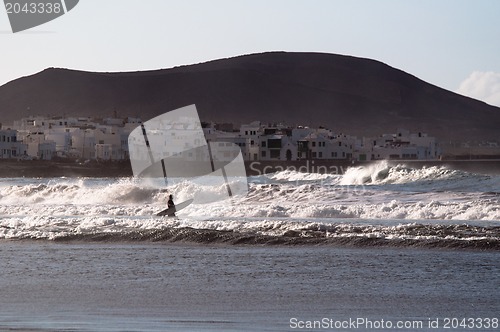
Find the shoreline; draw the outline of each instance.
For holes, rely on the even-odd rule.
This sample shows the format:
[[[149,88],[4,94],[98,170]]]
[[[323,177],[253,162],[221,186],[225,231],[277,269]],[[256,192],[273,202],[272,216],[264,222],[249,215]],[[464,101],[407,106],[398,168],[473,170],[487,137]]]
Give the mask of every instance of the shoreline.
[[[95,177],[99,178],[110,177],[128,177],[132,176],[132,169],[129,161],[111,162],[99,162],[93,161],[86,163],[78,163],[74,161],[49,161],[37,160],[33,161],[15,160],[0,160],[0,178],[10,178],[25,177],[38,178],[61,177]]]
[[[0,246],[12,244],[35,244],[40,243],[70,245],[126,245],[133,246],[161,244],[167,246],[196,248],[208,246],[223,248],[249,248],[253,247],[264,248],[276,248],[298,247],[309,248],[318,247],[344,249],[370,250],[383,248],[388,249],[441,251],[464,252],[500,252],[500,241],[491,239],[461,240],[444,238],[427,240],[411,239],[400,239],[374,238],[358,236],[342,237],[328,237],[324,231],[309,231],[305,237],[303,232],[293,231],[288,231],[281,236],[258,234],[254,232],[220,231],[209,229],[198,229],[190,227],[178,228],[155,229],[145,230],[131,230],[125,233],[95,232],[91,234],[76,234],[48,239],[21,238],[17,239],[0,239]]]
[[[111,161],[101,162],[93,161],[86,163],[78,163],[74,161],[50,161],[0,160],[0,178],[16,178],[23,177],[31,178],[68,177],[83,177],[108,178],[133,177],[130,161]],[[381,161],[354,162],[346,160],[304,160],[300,161],[248,161],[244,163],[248,177],[287,170],[301,172],[343,175],[349,167],[367,166]],[[401,164],[417,168],[439,166],[474,173],[500,175],[500,159],[475,159],[470,160],[387,160],[390,166]]]

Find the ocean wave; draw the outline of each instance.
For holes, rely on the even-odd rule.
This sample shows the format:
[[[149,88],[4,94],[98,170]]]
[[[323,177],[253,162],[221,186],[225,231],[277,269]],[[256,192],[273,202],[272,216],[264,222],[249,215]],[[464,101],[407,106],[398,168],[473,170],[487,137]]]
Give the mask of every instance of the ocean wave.
[[[126,242],[146,241],[179,242],[205,244],[223,244],[250,245],[254,244],[277,245],[322,245],[367,246],[430,247],[455,248],[472,248],[494,250],[500,250],[500,223],[480,224],[458,224],[407,222],[381,224],[374,221],[365,220],[332,222],[326,221],[308,221],[275,219],[259,220],[246,219],[182,220],[159,218],[132,218],[109,216],[79,217],[51,217],[26,220],[14,218],[8,222],[4,219],[0,224],[0,238],[13,240],[42,239],[56,241],[87,241]]]
[[[3,205],[18,204],[26,205],[31,204],[111,204],[115,203],[120,204],[149,202],[156,199],[156,195],[160,192],[157,188],[144,186],[136,180],[131,178],[126,178],[115,180],[105,180],[89,178],[88,179],[70,178],[61,178],[59,179],[12,179],[0,183],[0,199]]]
[[[217,199],[226,194],[227,187],[213,184],[208,177],[201,182],[180,180],[170,182],[167,188],[163,180],[149,183],[141,179],[129,178],[118,179],[66,178],[42,179],[0,179],[0,239],[42,239],[62,241],[83,240],[136,241],[186,241],[199,243],[239,243],[379,245],[498,248],[500,220],[500,177],[475,174],[438,167],[414,168],[382,162],[363,168],[350,168],[344,175],[332,174],[312,174],[287,171],[253,177],[249,177],[248,194],[223,201]],[[165,208],[169,194],[174,194],[176,203],[196,197],[195,202],[177,213],[178,219],[159,218],[153,215]]]
[[[113,214],[132,215],[151,215],[165,208],[169,193],[173,194],[177,203],[194,197],[196,202],[182,211],[184,216],[209,219],[215,217],[241,218],[250,217],[328,218],[479,220],[500,220],[500,190],[497,178],[438,168],[416,170],[397,166],[386,168],[382,163],[374,166],[377,170],[358,170],[342,175],[322,175],[291,173],[287,171],[259,177],[250,181],[247,195],[223,201],[217,199],[227,193],[225,186],[182,181],[167,187],[156,184],[151,185],[132,178],[112,179],[13,179],[0,181],[0,215],[58,215],[101,214],[103,210]],[[339,184],[357,174],[357,178],[364,178],[365,171],[373,175],[378,184],[345,185]],[[385,169],[387,174],[383,178],[379,171]],[[414,179],[407,184],[404,179]]]
[[[349,168],[339,181],[340,185],[359,185],[376,186],[396,188],[403,191],[414,190],[457,191],[500,191],[500,176],[477,174],[458,170],[450,169],[444,166],[434,166],[428,167],[424,166],[420,168],[410,167],[403,164],[393,165],[387,161],[381,161],[376,163],[365,166],[353,167]]]
[[[350,167],[342,174],[332,174],[302,173],[297,171],[289,170],[263,175],[250,177],[249,182],[256,184],[292,184],[296,185],[311,184],[326,186],[340,186],[347,187],[352,186],[399,190],[400,191],[444,191],[487,192],[500,193],[500,175],[490,175],[478,174],[452,169],[445,166],[433,166],[411,167],[404,164],[396,164],[384,160],[362,166]]]
[[[145,241],[158,242],[208,244],[253,245],[326,245],[366,247],[378,247],[382,246],[401,247],[434,248],[465,249],[500,250],[500,239],[464,239],[425,237],[369,237],[356,235],[346,236],[326,236],[320,232],[312,233],[298,232],[289,232],[281,236],[273,236],[261,234],[186,228],[182,229],[173,229],[142,231],[133,231],[125,233],[108,233],[74,234],[56,238],[55,241],[62,242],[80,241],[103,242],[114,242]]]

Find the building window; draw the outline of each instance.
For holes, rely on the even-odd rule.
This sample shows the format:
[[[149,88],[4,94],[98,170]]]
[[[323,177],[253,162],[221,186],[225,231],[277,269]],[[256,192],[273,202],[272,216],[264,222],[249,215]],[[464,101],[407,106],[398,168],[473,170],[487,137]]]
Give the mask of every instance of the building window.
[[[316,152],[312,152],[312,158],[316,158],[316,154],[317,156]]]
[[[262,147],[266,147],[266,141],[262,141],[261,145]]]
[[[319,152],[318,155],[319,158],[322,158],[323,157],[322,152]]]
[[[312,147],[315,147],[316,146],[316,142],[314,140],[312,143]]]
[[[270,158],[275,159],[279,159],[280,157],[280,150],[271,150],[270,153]]]
[[[261,151],[261,157],[265,158],[266,156],[266,151]]]
[[[281,149],[282,145],[281,143],[281,139],[269,139],[267,142],[267,144],[268,148],[279,149]]]

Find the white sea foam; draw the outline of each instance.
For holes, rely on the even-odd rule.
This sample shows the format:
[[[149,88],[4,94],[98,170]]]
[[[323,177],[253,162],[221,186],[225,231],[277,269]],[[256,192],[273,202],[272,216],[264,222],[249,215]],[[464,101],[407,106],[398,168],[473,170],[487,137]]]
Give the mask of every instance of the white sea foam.
[[[328,220],[377,220],[384,225],[393,220],[440,220],[444,222],[500,221],[500,177],[474,174],[438,167],[414,169],[401,165],[393,166],[383,162],[364,168],[350,168],[345,175],[328,175],[301,173],[288,171],[249,178],[249,194],[244,197],[236,197],[228,201],[209,203],[226,191],[226,186],[215,186],[208,183],[178,182],[167,189],[155,184],[151,185],[135,179],[0,179],[0,238],[31,237],[53,238],[66,233],[136,229],[150,229],[161,228],[167,225],[178,227],[185,226],[223,230],[254,230],[273,232],[277,230],[289,230],[305,224],[328,224]],[[193,204],[178,213],[180,221],[169,220],[153,217],[155,213],[165,208],[168,194],[173,194],[177,202],[195,197],[205,204]]]

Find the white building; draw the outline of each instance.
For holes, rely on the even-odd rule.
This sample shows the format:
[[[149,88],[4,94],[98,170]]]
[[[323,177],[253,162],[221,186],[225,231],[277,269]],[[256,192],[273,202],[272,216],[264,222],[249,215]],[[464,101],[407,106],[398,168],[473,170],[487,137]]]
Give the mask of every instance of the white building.
[[[61,128],[46,129],[44,132],[45,140],[47,141],[51,141],[55,142],[55,146],[56,154],[61,157],[68,157],[71,150],[72,144],[72,132],[76,130],[75,128],[67,128],[63,127]]]
[[[56,142],[51,140],[47,140],[45,134],[42,132],[19,132],[22,136],[23,143],[27,144],[27,155],[33,159],[50,160],[57,154]]]
[[[254,161],[259,159],[260,149],[259,142],[265,128],[259,121],[256,121],[246,125],[242,125],[240,128],[240,136],[247,139],[246,146],[242,150],[243,156],[245,160],[254,160]]]
[[[398,129],[397,134],[384,134],[375,138],[364,138],[363,145],[357,152],[358,160],[400,159],[403,160],[434,160],[440,158],[441,154],[441,150],[434,137],[430,137],[425,133],[410,133],[410,131],[403,129]]]
[[[113,144],[95,144],[95,155],[96,159],[101,160],[114,160],[117,152],[113,153]]]
[[[6,129],[4,130],[0,130],[0,159],[22,158],[27,155],[27,146],[17,139],[17,131],[10,129]]]
[[[259,136],[259,159],[264,161],[283,160],[297,160],[297,142],[292,139],[293,131],[292,129],[281,125],[279,126],[262,127],[262,135]]]
[[[169,153],[166,148],[164,157],[175,157],[182,153],[193,154],[187,158],[206,160],[209,156],[202,155],[201,150],[189,145],[199,146],[201,141],[214,142],[214,147],[221,151],[219,155],[233,158],[235,153],[234,144],[240,149],[245,161],[288,161],[317,159],[322,160],[355,160],[364,161],[382,159],[436,159],[440,157],[441,151],[434,138],[424,133],[414,133],[400,128],[396,134],[386,134],[376,137],[359,139],[352,136],[335,134],[327,128],[289,127],[282,125],[265,125],[258,121],[240,126],[239,131],[218,131],[215,124],[204,125],[202,136],[198,128],[189,128],[190,124],[177,124],[178,128],[168,127],[163,130],[148,130],[148,138],[150,145],[160,150],[168,146]],[[23,155],[27,155],[36,158],[50,159],[54,156],[89,159],[116,160],[128,159],[130,153],[129,149],[142,149],[142,143],[134,144],[133,139],[130,146],[128,139],[131,131],[141,124],[141,120],[137,118],[106,118],[100,123],[89,117],[57,117],[49,118],[39,116],[21,119],[15,122],[11,132],[4,131],[5,142],[0,135],[1,158]],[[144,158],[148,159],[148,151],[135,151],[135,155],[144,154]],[[192,136],[199,133],[199,138]]]
[[[45,142],[37,144],[36,146],[38,149],[36,158],[42,160],[51,160],[56,154],[56,143],[52,141],[45,141]]]
[[[95,159],[95,143],[96,145],[95,131],[91,129],[77,129],[72,132],[72,142],[71,146],[70,155],[76,158],[91,159]]]

